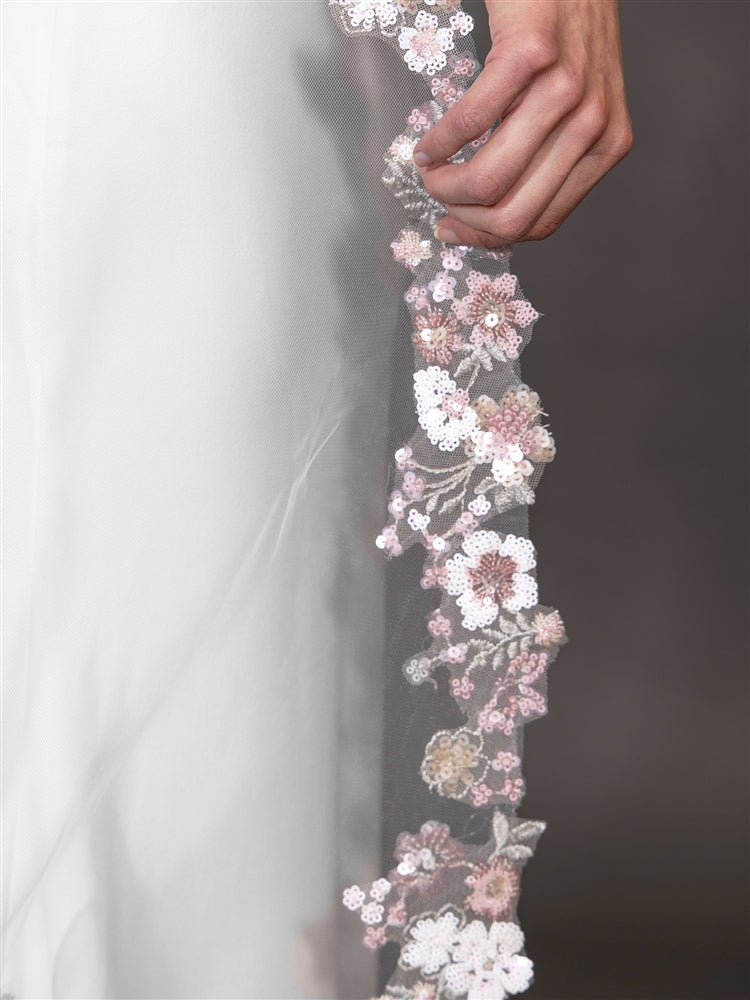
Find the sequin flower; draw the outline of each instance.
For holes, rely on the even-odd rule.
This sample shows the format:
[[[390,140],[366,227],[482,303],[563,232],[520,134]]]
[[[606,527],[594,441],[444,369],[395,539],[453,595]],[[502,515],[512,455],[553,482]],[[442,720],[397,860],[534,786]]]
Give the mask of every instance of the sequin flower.
[[[528,988],[532,979],[533,963],[527,957],[517,954],[523,946],[524,936],[517,924],[506,922],[493,922],[489,929],[483,921],[474,920],[458,932],[458,940],[451,950],[452,963],[445,969],[445,980],[450,989],[458,995],[468,995],[468,1000],[504,1000],[509,995],[517,994]]]
[[[459,352],[464,346],[464,342],[459,333],[461,325],[453,315],[433,309],[426,312],[419,312],[414,315],[415,328],[413,332],[413,344],[428,363],[450,364],[454,353]]]
[[[427,916],[419,918],[409,929],[410,941],[402,948],[400,960],[405,967],[411,969],[420,969],[425,975],[434,975],[451,960],[451,949],[456,941],[461,919],[456,912],[450,910],[436,917]]]
[[[480,396],[470,404],[477,414],[477,427],[471,436],[471,443],[467,445],[467,451],[477,463],[492,462],[492,474],[495,481],[504,486],[523,484],[533,473],[533,462],[550,462],[555,456],[555,445],[551,433],[538,422],[542,411],[538,395],[522,384],[507,389],[499,403],[487,396]]]
[[[428,785],[447,797],[460,798],[467,789],[479,783],[487,769],[487,760],[482,754],[481,735],[463,729],[453,733],[442,731],[436,734],[426,747],[421,769],[422,777]]]
[[[501,920],[511,912],[520,893],[520,870],[516,864],[504,857],[498,857],[488,864],[474,866],[471,874],[464,880],[472,891],[463,904],[475,913],[488,916],[495,920]]]
[[[445,882],[445,873],[447,869],[465,862],[466,856],[464,846],[450,836],[450,828],[445,824],[432,820],[421,825],[419,835],[403,831],[397,838],[394,857],[399,862],[397,868],[390,872],[388,880],[403,896],[415,890],[422,894],[442,888]]]
[[[535,551],[530,539],[512,535],[502,536],[495,532],[482,530],[465,537],[462,544],[464,549],[446,562],[447,578],[446,588],[449,594],[456,596],[456,602],[463,611],[463,626],[471,631],[485,627],[495,621],[501,608],[514,611],[535,606],[538,600],[536,580],[527,572],[536,566]]]
[[[356,2],[348,4],[347,9],[348,16],[353,28],[371,32],[377,23],[382,31],[397,23],[399,13],[397,5],[389,0],[356,0]]]
[[[403,27],[399,34],[399,45],[404,50],[404,58],[411,70],[415,72],[427,72],[432,75],[436,73],[446,65],[447,58],[445,53],[454,48],[454,32],[452,28],[438,28],[438,16],[421,10],[415,19],[414,27]]]
[[[388,157],[399,164],[413,163],[413,152],[418,140],[414,137],[402,134],[396,137],[391,144],[388,151]]]
[[[510,660],[503,675],[493,685],[491,698],[479,713],[477,719],[480,729],[484,732],[500,731],[509,736],[517,725],[519,716],[524,720],[545,714],[547,709],[545,697],[532,686],[545,675],[548,664],[548,653],[544,651],[532,651],[524,650]]]
[[[398,240],[394,240],[390,245],[395,259],[413,271],[424,261],[432,257],[430,240],[421,238],[418,232],[410,230],[401,230]]]
[[[418,418],[430,441],[442,450],[453,451],[462,439],[467,438],[477,424],[476,412],[469,405],[469,393],[464,389],[459,389],[447,371],[436,366],[432,366],[414,373],[415,395]]]
[[[515,276],[508,273],[494,278],[476,271],[471,271],[466,280],[470,291],[468,295],[453,302],[452,307],[458,318],[464,323],[473,325],[470,341],[478,346],[495,345],[506,360],[518,358],[522,339],[518,331],[526,327],[538,318],[538,314],[524,298],[514,298],[518,282]]]
[[[532,621],[531,626],[534,631],[535,642],[544,647],[548,647],[562,643],[566,636],[564,624],[558,611],[554,610],[547,613],[537,613]]]

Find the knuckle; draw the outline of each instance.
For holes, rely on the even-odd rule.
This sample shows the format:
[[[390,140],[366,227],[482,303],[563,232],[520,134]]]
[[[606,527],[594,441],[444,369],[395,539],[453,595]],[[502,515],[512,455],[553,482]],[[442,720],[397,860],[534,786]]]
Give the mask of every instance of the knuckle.
[[[482,108],[472,104],[468,104],[464,107],[459,104],[455,108],[455,113],[452,124],[460,139],[467,140],[473,138],[483,133],[489,126],[486,113]]]
[[[494,205],[502,194],[497,176],[485,169],[483,170],[476,170],[466,183],[466,192],[472,203],[488,205]]]
[[[577,124],[584,139],[593,142],[598,141],[607,131],[609,120],[606,105],[603,99],[596,97],[588,100],[580,110],[577,116]]]
[[[631,123],[628,119],[615,125],[610,126],[602,138],[600,143],[602,155],[610,167],[622,160],[630,151],[633,145],[633,132]]]
[[[528,232],[530,223],[528,219],[515,212],[504,211],[503,213],[494,216],[493,221],[493,232],[502,242],[510,243],[519,241]]]
[[[632,124],[629,117],[615,127],[613,138],[614,151],[620,160],[629,153],[633,147],[634,139]]]
[[[584,97],[585,91],[585,85],[582,74],[576,71],[566,70],[555,73],[550,82],[551,98],[557,106],[567,112],[572,110],[580,105]]]
[[[481,232],[477,234],[477,244],[487,249],[496,249],[505,245],[508,241],[503,239],[501,236],[488,232]]]
[[[428,193],[436,200],[440,202],[444,201],[443,195],[444,193],[439,183],[431,173],[427,173],[421,177],[421,181]]]
[[[544,240],[556,233],[562,224],[562,219],[553,217],[549,217],[544,219],[540,219],[534,226],[529,234],[529,238],[538,241]]]
[[[559,53],[557,44],[552,35],[539,32],[527,36],[519,43],[516,50],[518,59],[529,75],[536,75],[551,67],[557,62]]]

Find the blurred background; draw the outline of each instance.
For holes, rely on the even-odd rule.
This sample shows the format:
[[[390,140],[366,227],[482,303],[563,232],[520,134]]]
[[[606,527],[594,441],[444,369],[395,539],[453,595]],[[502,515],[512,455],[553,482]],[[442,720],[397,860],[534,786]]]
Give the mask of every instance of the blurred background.
[[[550,713],[526,729],[524,770],[529,788],[520,814],[549,822],[536,856],[526,869],[519,915],[537,971],[529,1000],[738,1000],[750,996],[748,966],[748,446],[748,3],[721,0],[624,2],[619,4],[628,94],[635,135],[634,151],[595,189],[552,239],[517,246],[513,267],[529,300],[544,314],[522,359],[525,380],[542,396],[559,454],[543,477],[531,515],[531,534],[539,554],[540,601],[560,608],[571,638],[550,672]],[[392,739],[395,756],[386,762],[386,796],[396,800],[403,739]],[[390,683],[401,683],[399,653],[394,653]],[[383,833],[386,866],[397,827]],[[481,22],[483,3],[465,5]]]

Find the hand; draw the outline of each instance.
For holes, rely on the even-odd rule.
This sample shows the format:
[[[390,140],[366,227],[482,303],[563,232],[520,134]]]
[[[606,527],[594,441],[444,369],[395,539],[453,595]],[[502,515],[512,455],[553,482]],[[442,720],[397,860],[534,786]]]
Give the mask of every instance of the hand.
[[[445,242],[494,248],[518,241],[544,239],[554,232],[601,178],[632,149],[632,129],[626,104],[616,0],[486,0],[492,45],[483,70],[463,97],[451,107],[415,147],[414,158],[429,194],[446,205],[447,215],[435,232]],[[466,144],[482,136],[500,118],[502,122],[471,160],[461,165],[444,162]]]

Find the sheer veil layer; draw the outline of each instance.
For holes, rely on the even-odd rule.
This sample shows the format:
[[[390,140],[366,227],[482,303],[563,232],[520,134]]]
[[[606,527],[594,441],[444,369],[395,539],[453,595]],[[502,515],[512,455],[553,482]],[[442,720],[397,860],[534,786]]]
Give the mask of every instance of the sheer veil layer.
[[[334,0],[162,3],[9,3],[3,14],[4,213],[5,641],[3,677],[3,992],[21,998],[365,998],[377,991],[402,1000],[500,998],[528,987],[532,971],[516,916],[521,873],[545,824],[519,818],[523,725],[546,711],[545,672],[566,636],[558,612],[540,604],[526,509],[554,446],[537,394],[521,380],[519,357],[538,317],[510,270],[510,253],[444,246],[431,233],[441,209],[426,193],[410,158],[417,137],[454,103],[478,71],[469,18],[453,0]],[[414,406],[390,405],[403,380],[412,382]],[[423,712],[427,731],[414,756],[414,722]],[[381,827],[403,831],[387,842],[381,863]],[[382,669],[398,659],[396,680]]]

